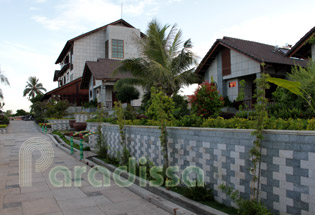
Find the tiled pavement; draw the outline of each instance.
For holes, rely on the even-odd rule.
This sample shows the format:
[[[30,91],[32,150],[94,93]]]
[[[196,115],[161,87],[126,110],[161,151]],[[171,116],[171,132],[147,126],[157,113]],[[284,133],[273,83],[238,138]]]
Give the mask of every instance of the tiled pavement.
[[[32,179],[32,187],[19,187],[19,149],[23,142],[33,137],[40,137],[52,143],[50,138],[40,133],[35,126],[34,122],[12,121],[8,129],[8,134],[0,134],[0,215],[17,215],[21,214],[28,215],[77,215],[84,214],[97,215],[101,214],[110,215],[140,215],[148,214],[152,215],[157,214],[162,215],[168,213],[143,199],[125,188],[118,187],[111,180],[111,186],[98,188],[91,186],[88,182],[86,173],[81,176],[83,178],[81,187],[74,187],[73,182],[77,179],[72,179],[72,187],[62,188],[57,188],[52,185],[48,179],[50,169],[56,166],[64,165],[73,171],[74,166],[83,166],[85,165],[54,146],[54,161],[47,171],[36,173],[33,170]],[[39,155],[39,150],[33,153],[34,161]]]

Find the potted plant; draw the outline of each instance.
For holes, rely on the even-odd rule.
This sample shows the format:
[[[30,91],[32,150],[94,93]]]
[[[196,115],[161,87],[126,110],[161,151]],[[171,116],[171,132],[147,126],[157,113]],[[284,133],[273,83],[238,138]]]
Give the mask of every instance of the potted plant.
[[[82,131],[86,129],[87,125],[87,123],[85,122],[74,122],[73,124],[73,128],[77,131]]]
[[[74,128],[73,125],[76,121],[75,119],[71,119],[70,118],[69,123],[70,128]]]

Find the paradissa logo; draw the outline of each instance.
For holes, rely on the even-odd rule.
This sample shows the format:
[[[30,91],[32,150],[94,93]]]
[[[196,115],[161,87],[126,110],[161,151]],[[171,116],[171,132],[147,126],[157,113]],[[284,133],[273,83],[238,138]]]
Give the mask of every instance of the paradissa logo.
[[[182,171],[180,179],[179,174],[179,167],[175,166],[170,167],[163,171],[163,167],[159,166],[153,167],[148,170],[146,157],[139,159],[139,186],[147,186],[147,172],[151,178],[148,182],[148,186],[160,186],[164,184],[165,181],[165,187],[173,187],[182,183],[189,187],[202,186],[204,185],[204,174],[203,170],[197,167],[193,166],[188,167]],[[19,156],[19,182],[21,187],[32,186],[32,160],[34,151],[39,151],[40,157],[35,162],[35,172],[42,172],[48,169],[53,162],[54,156],[54,151],[50,142],[40,138],[31,138],[23,143],[20,149]],[[74,166],[74,186],[81,186],[82,180],[82,174],[87,173],[89,183],[95,187],[106,187],[110,186],[111,172],[106,168],[102,166],[96,166],[92,168],[87,172],[86,166]],[[128,166],[122,166],[114,170],[113,177],[114,181],[118,186],[125,187],[131,186],[136,181],[136,162],[135,158],[129,158]],[[56,187],[68,187],[72,186],[72,173],[68,167],[64,166],[56,166],[50,170],[49,177],[51,184]],[[96,174],[101,175],[101,179],[97,179]],[[62,177],[57,177],[59,173]],[[121,176],[125,173],[125,177]],[[126,174],[128,172],[131,174]]]
[[[139,165],[139,185],[143,187],[148,185],[154,187],[163,185],[165,181],[165,186],[168,187],[173,187],[177,186],[182,183],[189,187],[204,186],[204,175],[203,170],[198,167],[192,166],[188,167],[182,171],[181,178],[179,176],[179,167],[175,166],[170,167],[166,169],[164,178],[163,167],[159,166],[153,167],[149,170],[150,175],[150,179],[147,185],[147,167],[143,166],[148,162],[144,157],[139,160],[140,167]],[[113,174],[113,179],[116,185],[123,187],[128,187],[134,184],[136,179],[136,163],[135,158],[130,158],[128,168],[127,166],[123,166],[116,168]],[[71,170],[64,166],[56,166],[50,170],[49,177],[51,184],[56,187],[71,187],[72,185],[71,181],[72,175]],[[110,187],[110,181],[111,172],[106,168],[102,166],[95,166],[89,170],[87,174],[89,183],[95,187]],[[77,165],[74,169],[74,186],[81,186],[82,180],[82,175],[86,173],[86,166],[81,167]],[[102,179],[103,180],[95,178],[96,174],[100,174],[103,176]],[[64,175],[63,179],[58,179],[57,177],[58,173]],[[131,173],[124,175],[127,177],[122,177],[122,174],[127,172]],[[164,180],[166,176],[167,180]],[[194,176],[194,179],[190,178]]]

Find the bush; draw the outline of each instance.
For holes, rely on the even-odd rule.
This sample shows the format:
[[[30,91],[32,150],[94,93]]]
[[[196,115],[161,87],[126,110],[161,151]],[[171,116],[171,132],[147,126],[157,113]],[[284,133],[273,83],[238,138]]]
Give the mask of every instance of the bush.
[[[179,120],[178,120],[176,125],[182,127],[200,127],[202,125],[203,121],[203,119],[201,117],[194,114],[192,115],[187,115],[183,117]]]
[[[9,125],[6,124],[0,124],[0,128],[5,128]]]
[[[230,119],[236,116],[234,115],[236,114],[229,112],[220,112],[219,116],[225,119]]]
[[[204,187],[195,186],[195,187],[186,188],[184,191],[184,196],[186,196],[186,197],[196,201],[213,201],[214,199],[214,198],[213,194],[212,189],[210,189],[209,185],[205,185]]]
[[[115,84],[115,90],[117,99],[123,103],[129,103],[133,100],[139,99],[139,91],[133,86],[123,86],[117,87]]]
[[[97,102],[98,104],[97,99],[87,102],[86,101],[83,105],[84,108],[96,108],[97,106]]]
[[[9,118],[8,117],[4,115],[0,115],[0,124],[9,124],[10,122]]]
[[[55,118],[59,119],[63,118],[66,113],[66,110],[69,106],[69,104],[67,100],[58,100],[60,101],[54,100],[53,99],[48,101],[45,107],[46,111],[46,117],[51,118]]]
[[[172,96],[173,102],[174,100],[175,107],[173,115],[174,115],[175,119],[179,119],[184,116],[188,114],[189,114],[188,105],[188,101],[184,99],[184,97],[177,94],[176,94]]]
[[[214,82],[209,83],[207,82],[202,83],[204,84],[199,85],[197,89],[194,94],[195,95],[189,96],[189,102],[191,103],[192,107],[192,111],[198,115],[204,118],[208,118],[212,116],[218,116],[220,110],[223,106],[224,102],[223,103],[224,98],[218,94],[217,88]]]

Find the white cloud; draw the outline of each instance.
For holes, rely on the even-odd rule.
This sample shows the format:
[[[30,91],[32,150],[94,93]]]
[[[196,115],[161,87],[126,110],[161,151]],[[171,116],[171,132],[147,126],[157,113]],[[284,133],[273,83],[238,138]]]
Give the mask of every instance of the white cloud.
[[[75,31],[80,32],[88,30],[92,27],[98,27],[118,19],[121,18],[121,4],[113,1],[113,0],[66,0],[61,4],[54,8],[58,15],[54,17],[48,17],[44,15],[35,15],[31,18],[39,23],[43,24],[47,28],[51,30],[62,30]],[[119,0],[123,5],[123,16],[143,16],[147,18],[155,16],[158,12],[159,9],[162,4],[169,4],[175,2],[179,2],[182,0]]]
[[[66,0],[62,4],[55,7],[58,15],[56,17],[50,18],[46,16],[41,15],[37,15],[32,17],[35,21],[42,24],[47,28],[51,30],[61,30],[72,31],[82,31],[87,30],[87,26],[91,26],[95,27],[103,25],[114,20],[119,19],[120,15],[120,6],[112,3],[106,0],[88,0],[90,1],[82,0]]]

